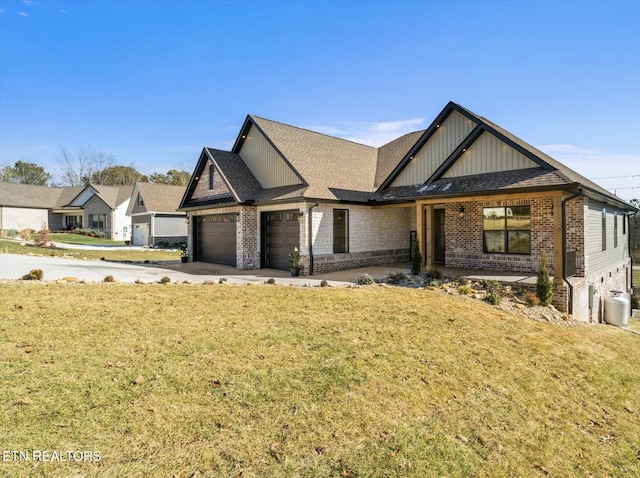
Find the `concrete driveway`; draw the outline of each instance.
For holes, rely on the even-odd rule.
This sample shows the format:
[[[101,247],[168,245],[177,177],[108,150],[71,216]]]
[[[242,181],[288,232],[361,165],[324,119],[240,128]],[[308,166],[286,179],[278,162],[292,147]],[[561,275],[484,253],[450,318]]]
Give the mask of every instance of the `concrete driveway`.
[[[41,269],[44,275],[43,280],[57,280],[69,277],[94,282],[102,282],[106,276],[112,275],[118,282],[131,283],[140,280],[147,282],[157,282],[163,277],[167,276],[173,281],[191,281],[195,283],[201,283],[205,281],[217,281],[224,276],[229,284],[261,284],[273,277],[278,284],[302,286],[306,285],[317,286],[323,280],[334,286],[342,286],[354,284],[357,277],[365,271],[376,278],[381,278],[394,271],[408,271],[410,266],[403,264],[357,269],[313,276],[291,277],[288,271],[265,269],[243,271],[229,266],[199,262],[183,264],[177,261],[159,264],[148,264],[87,260],[4,254],[0,254],[0,279],[11,280],[20,279],[34,269]]]

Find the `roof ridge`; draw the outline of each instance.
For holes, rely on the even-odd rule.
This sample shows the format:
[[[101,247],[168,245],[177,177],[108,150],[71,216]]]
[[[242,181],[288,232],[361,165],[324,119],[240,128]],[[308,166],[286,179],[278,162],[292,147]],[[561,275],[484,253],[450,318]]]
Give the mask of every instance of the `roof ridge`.
[[[354,141],[325,133],[320,132],[307,128],[296,126],[262,117],[255,115],[249,114],[249,117],[256,119],[267,121],[273,123],[284,126],[311,133],[323,136],[329,138],[337,140],[351,143],[356,145],[378,150],[379,148]]]

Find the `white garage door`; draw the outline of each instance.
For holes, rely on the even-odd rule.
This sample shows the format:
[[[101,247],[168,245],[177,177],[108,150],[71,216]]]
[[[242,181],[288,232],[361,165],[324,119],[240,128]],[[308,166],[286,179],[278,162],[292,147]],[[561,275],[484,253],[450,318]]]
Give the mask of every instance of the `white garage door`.
[[[149,245],[149,223],[144,223],[142,224],[135,224],[133,234],[133,244],[135,245],[144,246]]]

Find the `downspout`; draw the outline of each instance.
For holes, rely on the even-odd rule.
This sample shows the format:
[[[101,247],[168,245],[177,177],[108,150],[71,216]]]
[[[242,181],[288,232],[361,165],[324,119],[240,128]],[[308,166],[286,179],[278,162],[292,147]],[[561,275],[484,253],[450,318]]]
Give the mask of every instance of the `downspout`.
[[[308,239],[309,261],[309,275],[314,275],[314,267],[313,244],[313,229],[312,210],[320,205],[318,201],[314,205],[309,207],[308,214],[309,221]]]
[[[628,252],[630,260],[631,274],[631,288],[630,293],[630,297],[632,297],[634,292],[633,279],[634,270],[633,267],[632,243],[633,239],[632,234],[631,220],[631,216],[638,213],[630,213],[626,214],[628,237]],[[633,314],[632,309],[633,308],[629,307],[630,314]]]
[[[567,241],[566,234],[567,230],[566,217],[566,203],[578,197],[582,196],[583,193],[581,189],[580,189],[578,194],[568,197],[570,198],[563,199],[562,204],[562,243],[563,269],[562,274],[563,280],[567,285],[569,290],[568,305],[568,313],[571,314],[573,313],[573,286],[569,280],[566,273],[567,267],[566,263]]]

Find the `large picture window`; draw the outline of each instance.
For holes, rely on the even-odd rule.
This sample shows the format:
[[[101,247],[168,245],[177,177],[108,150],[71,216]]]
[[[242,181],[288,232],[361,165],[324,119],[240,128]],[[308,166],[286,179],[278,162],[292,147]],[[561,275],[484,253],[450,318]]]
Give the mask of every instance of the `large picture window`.
[[[497,207],[483,208],[483,246],[484,252],[489,253],[531,254],[531,221],[530,206],[510,206],[508,207]]]
[[[333,209],[333,253],[345,253],[349,251],[349,211],[346,209]]]

